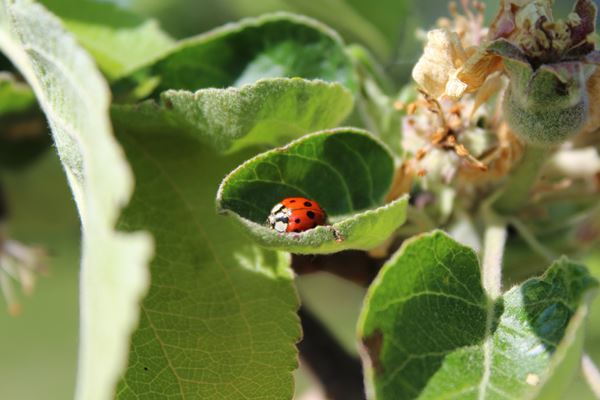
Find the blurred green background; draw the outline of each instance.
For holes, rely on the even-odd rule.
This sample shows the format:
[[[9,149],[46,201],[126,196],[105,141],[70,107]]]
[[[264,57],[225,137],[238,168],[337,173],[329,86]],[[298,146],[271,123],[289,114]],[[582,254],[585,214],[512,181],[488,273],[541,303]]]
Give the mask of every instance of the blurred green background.
[[[51,254],[51,267],[48,276],[41,278],[33,296],[23,299],[23,314],[12,318],[0,308],[0,400],[59,400],[72,398],[74,388],[77,352],[79,233],[79,225],[73,200],[53,149],[28,169],[0,176],[6,187],[11,207],[10,229],[12,237],[29,244],[43,244]],[[415,38],[416,29],[430,27],[438,17],[448,15],[444,0],[324,0],[318,1],[284,0],[115,0],[111,1],[145,16],[156,18],[168,33],[177,38],[194,35],[241,17],[282,10],[310,15],[330,25],[340,32],[348,42],[360,42],[372,50],[382,62],[386,71],[400,83],[406,80],[412,66],[417,59],[422,45]],[[356,352],[354,330],[364,290],[330,276],[322,274],[298,278],[299,291],[305,303],[323,319],[349,351]],[[588,329],[587,348],[593,359],[600,364],[600,298],[595,304]],[[577,377],[567,398],[574,399],[594,399],[581,378]],[[298,373],[297,393],[305,392],[313,384],[309,375],[301,369]],[[588,257],[588,265],[600,278],[600,251]],[[492,14],[497,2],[488,0],[488,15]],[[566,11],[570,6],[570,2],[561,0],[557,5]],[[61,0],[45,0],[50,5]]]

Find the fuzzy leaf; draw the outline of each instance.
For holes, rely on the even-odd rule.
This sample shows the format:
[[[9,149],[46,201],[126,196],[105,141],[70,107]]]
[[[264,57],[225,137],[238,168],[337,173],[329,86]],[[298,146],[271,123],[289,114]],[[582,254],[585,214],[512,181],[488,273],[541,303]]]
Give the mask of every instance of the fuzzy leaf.
[[[407,202],[405,197],[384,206],[384,198],[390,188],[394,169],[394,162],[389,150],[367,132],[350,128],[341,128],[308,135],[286,146],[262,154],[244,163],[225,178],[221,184],[217,199],[218,208],[225,214],[231,215],[238,224],[262,246],[298,253],[329,253],[349,249],[369,249],[378,245],[386,239],[405,221]],[[280,234],[264,225],[272,207],[284,198],[292,196],[303,196],[317,201],[327,213],[332,225],[320,226],[301,233]]]
[[[136,188],[132,201],[121,221],[122,228],[149,230],[155,237],[157,252],[151,267],[152,281],[150,291],[142,305],[142,316],[139,328],[133,336],[129,366],[117,394],[118,399],[156,398],[191,399],[288,399],[293,397],[293,371],[297,366],[297,352],[294,345],[299,340],[300,330],[297,314],[298,300],[294,287],[289,255],[258,248],[229,221],[217,215],[214,206],[214,197],[221,178],[229,170],[251,155],[246,151],[227,157],[219,156],[213,149],[185,135],[179,135],[155,124],[152,131],[121,129],[116,121],[119,137],[135,172]]]
[[[64,31],[59,21],[40,5],[27,0],[3,0],[0,4],[0,48],[27,79],[34,91],[51,127],[58,152],[62,161],[81,215],[83,230],[81,285],[81,331],[77,399],[103,400],[112,398],[113,389],[126,360],[129,336],[138,320],[138,303],[147,288],[148,278],[146,266],[151,253],[151,243],[148,236],[139,232],[127,234],[116,231],[114,227],[122,206],[128,202],[133,185],[129,168],[113,136],[108,113],[110,98],[108,87],[89,56],[79,47],[72,36]]]
[[[96,60],[102,71],[111,79],[120,78],[145,65],[164,53],[176,42],[164,32],[160,28],[155,20],[147,20],[113,4],[89,0],[41,0],[53,13],[61,18],[64,24],[77,38],[79,42]]]
[[[229,24],[200,36],[182,41],[160,60],[117,84],[115,88],[124,102],[140,99],[150,96],[154,98],[135,105],[123,104],[114,108],[117,114],[130,113],[131,125],[152,124],[154,120],[169,120],[173,129],[180,130],[213,144],[221,151],[232,151],[257,144],[280,145],[305,133],[336,126],[351,112],[353,103],[352,91],[356,86],[353,66],[341,40],[334,31],[311,19],[286,13],[278,13]]]
[[[219,150],[231,152],[254,145],[280,145],[305,133],[334,126],[345,118],[352,109],[352,94],[340,84],[314,80],[307,80],[296,78],[274,78],[262,80],[239,88],[215,89],[203,89],[194,93],[184,90],[167,90],[160,95],[160,104],[151,99],[136,105],[122,105],[114,107],[114,113],[119,115],[121,120],[127,119],[130,126],[150,126],[170,120],[170,129],[183,131],[190,135],[213,145]]]
[[[204,88],[239,87],[265,78],[284,77],[301,77],[307,79],[319,79],[331,82],[339,82],[353,91],[356,85],[352,63],[345,51],[343,42],[335,32],[321,23],[306,17],[285,13],[276,13],[231,23],[201,35],[182,41],[157,62],[139,71],[132,79],[137,80],[151,78],[159,81],[154,90],[155,95],[170,89],[195,91]]]
[[[561,379],[553,380],[553,396],[560,397],[578,365],[571,361],[581,356],[582,318],[586,315],[590,289],[598,285],[583,267],[564,258],[555,262],[541,278],[531,279],[509,290],[495,303],[489,301],[481,284],[480,267],[475,251],[459,244],[441,231],[410,239],[385,266],[369,290],[359,324],[359,331],[369,356],[365,363],[372,394],[378,399],[469,399],[532,398],[542,391],[552,375],[560,371]]]

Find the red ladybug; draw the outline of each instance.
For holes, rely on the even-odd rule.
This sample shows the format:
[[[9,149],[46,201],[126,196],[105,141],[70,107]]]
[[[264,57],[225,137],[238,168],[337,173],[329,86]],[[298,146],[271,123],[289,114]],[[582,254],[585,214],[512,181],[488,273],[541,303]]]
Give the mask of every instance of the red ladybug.
[[[271,228],[280,233],[289,232],[294,232],[299,233],[316,227],[316,226],[325,224],[326,220],[326,212],[320,207],[318,203],[313,200],[301,197],[291,197],[283,200],[273,207],[269,216],[267,222]]]

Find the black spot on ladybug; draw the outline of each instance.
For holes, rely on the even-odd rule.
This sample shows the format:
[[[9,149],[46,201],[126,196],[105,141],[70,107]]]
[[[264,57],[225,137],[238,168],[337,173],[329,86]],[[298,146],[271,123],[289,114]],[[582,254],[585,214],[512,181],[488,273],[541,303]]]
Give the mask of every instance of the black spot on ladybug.
[[[312,211],[307,211],[306,215],[311,219],[314,219],[315,217],[315,213]]]
[[[297,224],[301,222],[301,219],[300,218],[296,218],[295,220],[295,224],[296,222]]]
[[[304,206],[308,207],[312,207],[312,203],[308,201],[306,201],[305,203],[304,201]]]
[[[289,203],[294,203],[297,201],[295,200],[290,200]]]
[[[294,232],[299,233],[301,232],[300,229],[295,229]]]

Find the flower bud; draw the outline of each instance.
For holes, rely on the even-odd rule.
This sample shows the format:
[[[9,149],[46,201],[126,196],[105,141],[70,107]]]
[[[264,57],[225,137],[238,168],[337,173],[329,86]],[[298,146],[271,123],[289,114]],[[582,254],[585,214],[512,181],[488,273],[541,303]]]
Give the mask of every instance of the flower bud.
[[[597,53],[594,42],[596,7],[590,0],[578,0],[567,20],[553,21],[550,0],[523,1],[506,0],[490,32],[492,40],[488,47],[488,52],[502,58],[510,82],[504,97],[504,115],[512,129],[524,142],[536,146],[555,146],[569,139],[580,131],[588,118],[589,106],[587,83],[596,68]]]
[[[505,117],[513,130],[524,142],[537,146],[553,146],[564,142],[577,133],[587,120],[589,107],[586,82],[596,67],[575,62],[568,63],[544,65],[534,71],[529,65],[511,60],[505,60],[505,66],[510,79],[510,83],[505,94],[503,107]]]

